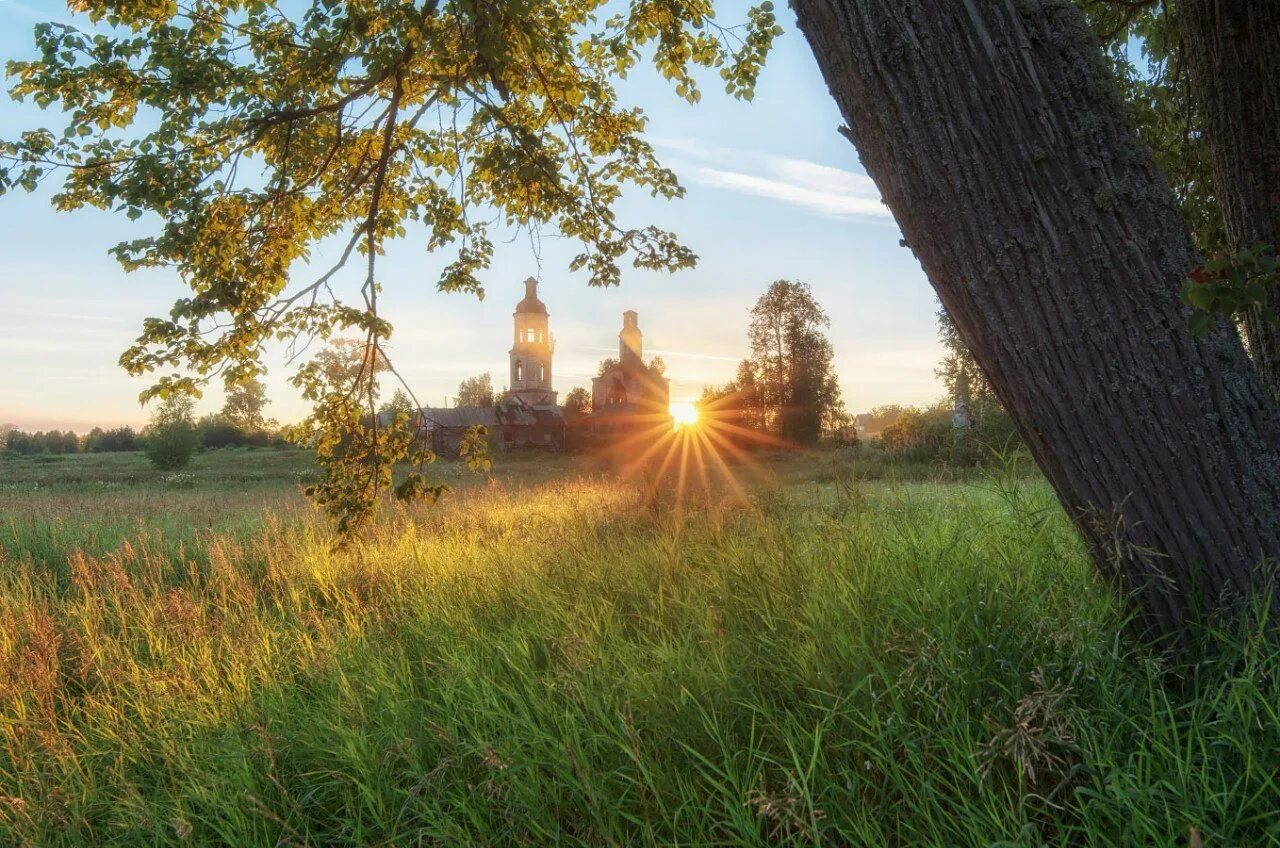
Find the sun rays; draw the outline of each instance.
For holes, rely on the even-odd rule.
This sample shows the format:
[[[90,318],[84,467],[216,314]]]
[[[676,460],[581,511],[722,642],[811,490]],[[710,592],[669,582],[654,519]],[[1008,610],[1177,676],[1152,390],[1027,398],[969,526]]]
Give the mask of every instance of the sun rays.
[[[677,402],[670,404],[669,413],[637,414],[630,422],[630,432],[617,438],[612,450],[620,475],[643,483],[652,498],[668,498],[677,517],[695,502],[709,504],[750,503],[747,485],[768,477],[768,471],[756,460],[752,447],[792,447],[788,442],[742,425],[732,396],[703,404]]]

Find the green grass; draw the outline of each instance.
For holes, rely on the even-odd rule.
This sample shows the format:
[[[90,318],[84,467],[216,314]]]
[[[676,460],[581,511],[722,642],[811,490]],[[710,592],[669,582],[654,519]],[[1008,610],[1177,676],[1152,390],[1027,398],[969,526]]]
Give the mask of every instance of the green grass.
[[[512,458],[489,483],[465,478],[444,506],[392,510],[363,546],[335,554],[322,522],[297,497],[298,454],[281,459],[273,480],[262,459],[204,455],[185,489],[141,479],[104,494],[91,474],[43,478],[42,489],[20,489],[55,466],[29,469],[0,496],[0,845],[1187,845],[1195,829],[1209,845],[1280,845],[1280,681],[1275,653],[1261,637],[1226,641],[1190,682],[1124,641],[1119,608],[1098,580],[1046,485],[1026,476],[932,480],[926,470],[881,474],[844,455],[766,458],[758,470],[739,469],[748,502],[649,487],[564,458]],[[151,506],[134,532],[119,524],[119,502]]]
[[[198,454],[190,466],[177,472],[155,471],[140,453],[55,455],[40,455],[19,458],[0,452],[0,549],[7,548],[11,556],[23,555],[44,566],[57,567],[74,548],[96,557],[116,549],[123,540],[146,535],[174,551],[210,531],[242,535],[260,526],[264,512],[277,512],[297,506],[299,488],[316,475],[314,463],[307,452],[289,449],[224,449]]]

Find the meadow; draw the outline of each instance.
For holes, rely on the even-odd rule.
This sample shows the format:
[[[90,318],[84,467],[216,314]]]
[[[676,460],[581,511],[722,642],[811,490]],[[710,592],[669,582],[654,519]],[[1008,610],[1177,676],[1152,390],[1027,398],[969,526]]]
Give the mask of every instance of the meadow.
[[[366,540],[341,550],[298,490],[315,473],[305,453],[289,450],[210,450],[180,474],[154,473],[134,454],[0,460],[0,845],[681,845],[685,846],[1280,845],[1280,671],[1263,617],[1214,641],[1197,668],[1177,668],[1128,641],[1121,607],[1096,574],[1046,484],[1011,464],[984,472],[898,466],[854,452],[764,455],[733,470],[741,488],[675,485],[573,457],[501,457],[487,479],[446,462],[439,471],[457,490],[438,505],[389,509]]]

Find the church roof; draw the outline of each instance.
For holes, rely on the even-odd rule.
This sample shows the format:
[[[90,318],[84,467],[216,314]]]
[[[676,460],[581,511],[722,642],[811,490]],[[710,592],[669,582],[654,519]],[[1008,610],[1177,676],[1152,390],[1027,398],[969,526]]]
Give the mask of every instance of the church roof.
[[[494,407],[452,407],[450,408],[424,408],[420,411],[430,425],[449,428],[464,428],[476,425],[494,426],[499,421]]]
[[[545,304],[538,298],[536,292],[537,282],[532,276],[525,281],[526,291],[526,295],[522,300],[518,302],[516,309],[516,313],[529,313],[545,315],[548,314]]]
[[[543,423],[554,423],[563,419],[558,407],[535,407],[513,403],[500,403],[490,407],[424,408],[420,410],[429,427],[454,428],[464,429],[471,426],[480,425],[491,427],[502,425],[516,425],[531,426]]]

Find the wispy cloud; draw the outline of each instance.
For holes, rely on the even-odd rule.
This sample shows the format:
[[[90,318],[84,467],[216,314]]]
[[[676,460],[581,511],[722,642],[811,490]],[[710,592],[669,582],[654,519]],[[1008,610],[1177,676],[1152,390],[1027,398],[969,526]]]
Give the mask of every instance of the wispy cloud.
[[[830,215],[887,217],[889,212],[879,199],[879,195],[870,179],[847,171],[794,160],[782,160],[775,164],[774,170],[784,172],[778,176],[768,177],[704,167],[697,170],[695,180],[705,185],[780,201]],[[835,181],[825,181],[819,178],[818,171],[829,171],[838,177]]]
[[[643,353],[661,356],[699,359],[717,361],[736,362],[740,360],[742,356],[731,356],[703,353],[675,351],[662,349],[654,349],[646,348]],[[584,346],[580,349],[601,352],[617,352],[618,347],[606,347]]]
[[[66,312],[46,311],[33,311],[19,314],[22,319],[34,318],[39,319],[49,319],[57,321],[107,323],[125,324],[130,323],[141,323],[122,316],[98,315]]]
[[[886,218],[890,216],[873,181],[864,174],[803,160],[706,145],[691,139],[655,138],[656,146],[700,160],[692,172],[693,181],[707,186],[770,199],[813,210],[826,215]]]

